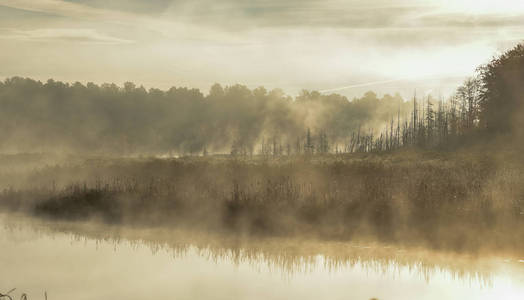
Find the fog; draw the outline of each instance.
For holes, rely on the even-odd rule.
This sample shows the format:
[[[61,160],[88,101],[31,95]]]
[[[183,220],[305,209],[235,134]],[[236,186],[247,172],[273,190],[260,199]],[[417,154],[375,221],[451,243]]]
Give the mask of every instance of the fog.
[[[455,87],[479,65],[488,61],[494,53],[511,47],[522,35],[522,5],[516,1],[491,2],[487,1],[412,1],[408,0],[386,1],[287,1],[283,3],[272,1],[252,1],[248,3],[237,1],[145,1],[73,1],[51,0],[42,1],[4,0],[0,2],[0,44],[2,48],[0,76],[9,77],[16,75],[45,81],[49,78],[69,82],[114,82],[121,85],[128,80],[146,86],[167,89],[174,85],[193,87],[206,91],[216,82],[226,85],[245,84],[251,89],[261,86],[283,89],[285,93],[295,96],[303,89],[321,90],[368,83],[396,80],[395,84],[376,84],[371,88],[380,94],[400,92],[404,98],[410,98],[415,88],[425,92],[432,89],[447,96],[452,94]],[[350,98],[362,96],[370,87],[340,90],[342,94]]]
[[[138,299],[147,298],[206,299],[436,299],[517,299],[523,294],[524,204],[524,128],[524,5],[522,1],[374,0],[285,1],[195,0],[0,0],[0,298],[17,299]]]
[[[367,93],[361,98],[350,100],[338,94],[323,95],[318,92],[304,91],[294,99],[278,89],[269,91],[262,87],[251,90],[244,85],[225,86],[215,84],[205,96],[201,90],[175,86],[169,90],[147,89],[128,82],[122,87],[111,84],[98,85],[77,83],[71,84],[49,80],[44,83],[24,78],[9,78],[0,84],[1,119],[0,150],[5,153],[32,152],[120,154],[125,155],[148,154],[201,154],[204,150],[210,153],[230,153],[235,147],[252,154],[261,152],[260,144],[277,142],[282,147],[292,147],[295,153],[298,139],[300,149],[308,128],[316,135],[325,130],[331,142],[344,144],[358,128],[379,129],[391,119],[408,116],[412,105],[397,95],[385,95],[381,97],[372,92]]]
[[[336,298],[345,298],[348,294],[363,299],[402,299],[423,295],[423,299],[490,299],[504,295],[505,299],[519,299],[522,292],[523,269],[517,259],[504,257],[488,258],[454,255],[444,255],[425,250],[413,251],[376,244],[357,243],[347,244],[284,239],[256,240],[205,235],[182,231],[142,230],[134,228],[121,229],[93,224],[48,223],[17,216],[8,217],[0,214],[2,251],[0,255],[3,271],[0,278],[5,286],[20,287],[9,294],[15,297],[27,292],[29,299],[42,299],[45,291],[49,299],[90,299],[96,297],[140,299],[144,297],[176,297],[180,299],[229,299],[236,296],[245,299],[317,299],[328,294]]]

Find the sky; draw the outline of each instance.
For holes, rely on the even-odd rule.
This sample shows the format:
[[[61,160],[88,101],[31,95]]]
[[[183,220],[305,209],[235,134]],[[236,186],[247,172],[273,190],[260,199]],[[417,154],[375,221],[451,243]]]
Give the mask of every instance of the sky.
[[[129,80],[143,86],[166,89],[172,86],[183,86],[199,88],[206,92],[214,82],[226,85],[239,83],[251,87],[281,88],[288,94],[295,95],[302,89],[318,90],[327,93],[335,92],[350,97],[358,96],[371,89],[380,94],[399,92],[407,98],[416,90],[420,94],[449,95],[466,77],[474,74],[476,67],[524,39],[524,0],[430,0],[424,1],[402,0],[250,0],[143,0],[0,0],[0,78],[20,76],[44,80],[51,78],[68,82],[123,83]]]

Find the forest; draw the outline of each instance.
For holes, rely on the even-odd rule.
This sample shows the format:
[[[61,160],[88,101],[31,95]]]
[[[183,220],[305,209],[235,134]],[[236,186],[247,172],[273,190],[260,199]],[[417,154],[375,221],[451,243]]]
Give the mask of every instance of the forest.
[[[155,89],[146,90],[131,83],[126,83],[122,88],[112,84],[69,84],[50,80],[45,83],[16,77],[7,79],[0,86],[1,119],[3,128],[0,147],[5,151],[22,152],[36,149],[50,152],[62,150],[77,153],[101,153],[130,154],[145,153],[156,154],[169,152],[179,154],[226,153],[240,151],[252,154],[259,151],[262,140],[279,140],[279,146],[292,144],[295,151],[296,138],[305,136],[307,128],[328,133],[331,141],[342,141],[353,131],[361,125],[372,126],[385,122],[400,109],[403,114],[407,114],[410,107],[399,95],[394,96],[386,95],[379,99],[376,94],[369,92],[361,98],[351,101],[340,95],[323,95],[317,92],[304,91],[294,99],[279,90],[268,91],[262,87],[253,90],[241,85],[223,87],[216,83],[206,97],[200,90],[174,87],[166,91]]]
[[[277,89],[269,91],[262,87],[251,90],[242,85],[225,86],[214,84],[207,95],[196,89],[174,87],[166,91],[153,88],[148,90],[129,81],[122,88],[114,84],[64,83],[50,79],[45,83],[25,78],[13,77],[0,82],[0,136],[0,148],[4,153],[39,152],[142,154],[198,155],[213,153],[248,155],[258,154],[271,155],[314,153],[341,153],[390,151],[406,146],[422,148],[448,148],[464,141],[465,136],[471,137],[516,134],[521,125],[516,117],[521,109],[523,44],[518,46],[479,68],[476,75],[466,80],[449,99],[414,94],[412,99],[404,99],[398,94],[392,96],[387,94],[380,98],[373,92],[367,92],[363,97],[350,100],[343,96],[304,90],[294,98]]]

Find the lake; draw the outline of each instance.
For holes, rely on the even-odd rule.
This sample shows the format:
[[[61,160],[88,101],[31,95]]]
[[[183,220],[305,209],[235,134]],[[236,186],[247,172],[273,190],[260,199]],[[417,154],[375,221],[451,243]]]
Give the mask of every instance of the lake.
[[[11,295],[17,300],[22,292],[28,293],[28,299],[44,299],[44,290],[50,299],[313,299],[354,299],[423,299],[524,299],[524,260],[495,256],[485,257],[466,255],[436,254],[429,251],[417,251],[412,255],[409,250],[382,245],[360,243],[291,241],[284,239],[260,239],[252,242],[247,238],[210,238],[193,233],[183,234],[177,232],[119,228],[101,225],[56,223],[5,214],[0,216],[0,292],[4,293],[14,288],[18,288]]]

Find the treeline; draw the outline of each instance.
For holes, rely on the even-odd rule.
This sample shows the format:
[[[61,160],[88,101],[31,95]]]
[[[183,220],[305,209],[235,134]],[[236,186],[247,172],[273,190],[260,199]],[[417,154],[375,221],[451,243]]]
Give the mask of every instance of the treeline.
[[[381,127],[359,125],[344,138],[340,139],[332,139],[325,129],[321,129],[314,132],[309,128],[306,129],[304,134],[297,137],[295,143],[288,142],[283,144],[281,140],[275,137],[270,137],[262,140],[259,154],[275,156],[297,154],[328,154],[387,152],[409,147],[420,149],[431,149],[435,150],[453,149],[459,145],[467,144],[484,137],[489,137],[489,131],[487,125],[487,112],[484,106],[486,101],[482,76],[469,78],[459,87],[454,95],[447,100],[434,98],[430,95],[426,97],[420,98],[415,95],[410,102],[403,102],[402,106],[411,105],[410,113],[406,113],[399,108],[395,114],[394,110],[389,112],[390,119],[382,119]],[[233,144],[231,154],[236,155],[245,155],[249,154],[240,144]]]
[[[378,97],[369,91],[362,98],[350,100],[338,94],[325,95],[314,91],[303,91],[295,99],[277,89],[269,91],[262,87],[251,90],[241,85],[223,87],[216,83],[205,96],[199,89],[178,88],[174,87],[166,91],[152,88],[148,90],[132,83],[125,83],[123,87],[111,84],[76,83],[72,84],[51,80],[44,83],[30,79],[12,77],[0,83],[0,152],[66,151],[77,152],[108,152],[120,154],[153,153],[193,154],[212,153],[258,153],[261,142],[271,139],[280,143],[294,145],[298,137],[306,136],[307,127],[316,132],[322,131],[329,136],[330,143],[342,142],[359,126],[374,127],[388,120],[391,114],[399,110],[407,115],[411,107],[399,95]]]
[[[430,96],[418,100],[415,95],[412,102],[413,108],[408,118],[401,118],[399,113],[396,119],[392,118],[382,131],[375,134],[372,129],[368,132],[363,132],[359,129],[356,133],[353,133],[349,142],[344,149],[348,152],[378,152],[391,151],[407,147],[413,147],[421,149],[439,149],[452,148],[459,144],[464,144],[464,137],[478,138],[477,133],[482,133],[484,129],[481,124],[481,81],[477,78],[469,78],[460,86],[455,94],[446,101],[442,99],[435,99]]]
[[[435,149],[455,146],[469,140],[504,135],[512,137],[514,141],[524,134],[523,102],[524,88],[524,45],[521,44],[480,67],[477,76],[467,79],[450,100],[415,96],[407,101],[398,95],[385,95],[381,98],[371,91],[362,97],[350,100],[338,94],[325,95],[318,92],[305,90],[293,98],[278,89],[267,91],[263,86],[253,90],[241,85],[225,86],[214,84],[207,95],[196,89],[174,87],[166,91],[153,88],[148,90],[129,82],[120,87],[114,84],[72,84],[49,80],[45,83],[17,77],[9,78],[0,83],[0,152],[34,152],[42,151],[99,152],[121,154],[157,153],[187,154],[230,153],[234,155],[279,155],[329,153],[375,152],[391,151],[405,147],[411,147]]]
[[[407,116],[398,111],[397,116],[392,118],[378,131],[373,127],[364,129],[360,126],[340,148],[340,141],[334,141],[330,144],[324,131],[319,132],[316,142],[312,142],[309,130],[301,143],[305,153],[325,153],[329,152],[340,153],[393,151],[401,148],[410,147],[426,149],[453,149],[460,145],[497,140],[505,142],[499,146],[509,145],[514,146],[519,144],[524,132],[524,44],[520,44],[512,49],[493,59],[489,63],[478,68],[476,76],[466,79],[453,96],[446,100],[440,99],[434,99],[430,96],[423,98],[419,98],[415,95],[411,101],[412,107],[411,113]],[[296,147],[298,154],[301,148]]]

